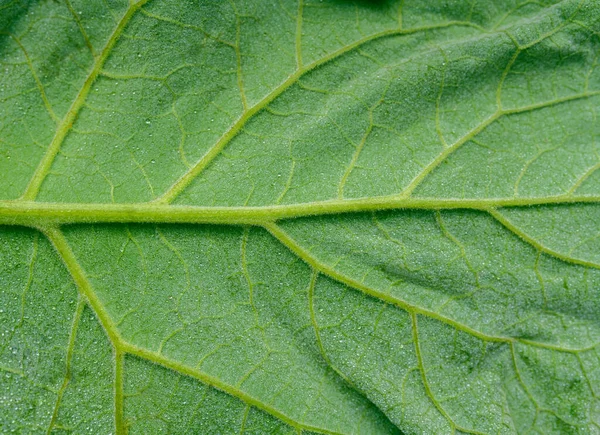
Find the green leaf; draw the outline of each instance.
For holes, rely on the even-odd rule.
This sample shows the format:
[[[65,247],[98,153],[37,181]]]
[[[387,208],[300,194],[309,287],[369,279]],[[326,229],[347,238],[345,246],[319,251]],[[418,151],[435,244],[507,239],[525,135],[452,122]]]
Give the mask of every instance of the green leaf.
[[[0,433],[80,433],[427,434],[600,433],[600,2],[596,0],[368,1],[303,0],[210,2],[166,1],[0,0]]]

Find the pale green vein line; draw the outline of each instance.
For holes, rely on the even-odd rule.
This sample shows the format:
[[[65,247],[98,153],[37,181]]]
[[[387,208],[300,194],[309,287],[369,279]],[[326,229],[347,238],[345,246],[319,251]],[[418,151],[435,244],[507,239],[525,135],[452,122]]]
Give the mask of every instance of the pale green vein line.
[[[168,17],[161,16],[143,9],[139,12],[143,15],[156,20],[161,21],[183,28],[193,29],[199,32],[204,36],[209,39],[229,47],[234,48],[235,46],[234,44],[228,41],[219,38],[211,34],[200,26],[184,23]]]
[[[418,334],[417,313],[411,313],[412,327],[412,336],[414,344],[418,367],[426,394],[439,413],[450,423],[453,435],[458,430],[462,432],[474,434],[483,435],[482,432],[464,428],[457,425],[451,417],[438,401],[435,397],[427,378]]]
[[[588,388],[591,394],[594,399],[598,399],[594,386],[594,382],[589,377],[586,369],[584,363],[579,354],[577,354],[576,357],[577,358],[580,369],[583,376],[586,381]]]
[[[115,417],[115,423],[116,435],[127,435],[127,428],[124,416],[124,384],[123,380],[124,374],[124,354],[119,347],[115,347],[115,360],[114,383],[114,395]]]
[[[373,126],[372,112],[370,112],[369,117],[370,123],[359,144],[356,148],[354,152],[350,163],[346,169],[344,173],[338,186],[338,199],[343,199],[343,193],[345,185],[347,181],[355,167],[359,157],[365,145],[367,140],[371,133],[373,129],[374,125]]]
[[[511,9],[510,9],[500,16],[494,24],[492,28],[494,30],[499,28],[508,17],[516,12],[520,9],[532,4],[539,5],[541,3],[537,0],[528,0],[524,2],[523,2]]]
[[[295,171],[296,164],[296,160],[292,160],[292,162],[288,177],[286,181],[286,183],[282,191],[278,197],[276,201],[276,204],[280,204],[280,203],[289,191],[292,184],[293,179]]]
[[[343,199],[343,191],[348,179],[356,166],[360,155],[362,152],[368,139],[372,132],[374,127],[373,113],[375,109],[381,105],[388,90],[391,85],[392,81],[389,81],[382,94],[381,98],[369,108],[368,112],[369,124],[356,149],[347,168],[344,173],[338,186],[338,199]]]
[[[332,365],[330,360],[324,348],[321,337],[319,328],[316,320],[316,316],[314,306],[314,292],[316,283],[319,273],[316,269],[314,269],[312,274],[308,292],[308,300],[309,310],[311,322],[319,350],[322,357],[325,362],[331,367]]]
[[[264,403],[241,390],[225,383],[217,378],[162,355],[152,351],[138,347],[128,342],[122,341],[120,347],[122,351],[165,367],[196,379],[205,384],[225,392],[241,400],[250,405],[266,412],[295,428],[331,435],[337,435],[337,432],[331,431],[297,422],[270,405]]]
[[[54,427],[55,427],[62,398],[71,378],[71,365],[76,339],[77,330],[85,304],[83,300],[80,297],[74,314],[67,348],[65,372],[63,382],[58,393],[50,422],[46,432],[49,435]]]
[[[514,346],[511,342],[510,347],[512,362],[517,380],[523,390],[528,398],[535,407],[536,409],[536,415],[534,423],[538,416],[540,408],[535,398],[530,391],[523,379],[521,373],[519,369],[517,360],[516,351]]]
[[[313,273],[312,273],[308,291],[308,303],[311,322],[320,354],[327,366],[351,389],[355,391],[368,400],[371,405],[380,411],[385,415],[385,413],[377,404],[372,401],[364,391],[357,387],[357,385],[336,366],[332,362],[328,355],[324,347],[316,317],[314,299],[314,294],[317,280],[319,276],[319,271],[313,267]]]
[[[493,342],[510,343],[519,342],[534,347],[544,348],[567,353],[574,353],[583,352],[597,346],[597,344],[583,348],[568,348],[536,341],[506,336],[495,336],[484,333],[438,313],[409,303],[399,298],[371,288],[353,279],[346,276],[320,261],[298,243],[280,227],[274,223],[264,224],[266,230],[301,259],[315,270],[339,282],[389,304],[396,306],[412,314],[417,314],[434,319],[451,326],[460,331],[464,332],[484,341]]]
[[[247,405],[244,410],[244,412],[240,428],[240,430],[239,434],[242,435],[245,433],[245,429],[248,416],[250,410],[250,406],[248,405]]]
[[[58,394],[58,390],[53,388],[49,386],[44,383],[39,383],[27,373],[27,375],[24,371],[14,368],[10,367],[0,364],[0,371],[5,372],[6,377],[11,376],[6,374],[10,374],[18,376],[30,384],[41,390],[47,391],[53,395]]]
[[[443,94],[444,90],[447,71],[447,66],[449,61],[444,51],[440,49],[441,54],[444,59],[443,66],[438,94],[436,99],[435,116],[435,125],[436,131],[440,141],[444,148],[448,148],[448,144],[445,138],[441,128],[441,116],[440,111]]]
[[[492,336],[473,329],[469,327],[437,313],[411,304],[401,299],[371,288],[342,274],[315,258],[282,229],[274,223],[271,223],[264,226],[271,234],[300,258],[315,269],[339,282],[361,291],[366,294],[410,312],[424,315],[450,325],[460,330],[483,340],[495,342],[506,342],[513,340],[509,337],[504,337]]]
[[[62,232],[57,227],[44,227],[40,229],[47,237],[58,253],[78,288],[81,294],[85,297],[101,323],[114,347],[117,348],[119,344],[122,340],[117,329],[105,308],[96,294],[83,269],[80,265],[75,256]]]
[[[564,97],[517,108],[500,110],[499,108],[491,115],[456,141],[456,142],[446,148],[419,173],[402,192],[400,196],[409,197],[419,185],[421,185],[425,178],[432,172],[454,152],[487,128],[496,121],[504,116],[529,112],[581,99],[588,98],[592,96],[600,95],[600,91],[593,91]]]
[[[529,389],[522,376],[518,366],[517,350],[515,348],[515,344],[511,342],[510,347],[512,358],[513,365],[517,380],[528,397],[534,405],[536,409],[536,416],[532,425],[535,426],[535,423],[540,413],[544,412],[552,415],[569,426],[577,426],[576,422],[565,420],[561,415],[556,413],[553,409],[541,406],[540,404],[533,394],[533,392]]]
[[[586,0],[581,0],[578,5],[570,16],[566,18],[563,22],[551,30],[541,35],[537,38],[524,45],[519,45],[519,49],[522,51],[527,49],[554,35],[571,23],[574,16],[576,16],[581,9]]]
[[[519,191],[520,185],[523,179],[528,172],[531,166],[543,156],[548,153],[552,152],[561,147],[562,145],[546,149],[540,151],[524,164],[515,182],[513,190],[513,195],[517,198],[519,195]]]
[[[576,354],[583,353],[594,349],[600,345],[600,341],[587,346],[579,348],[567,348],[560,346],[546,343],[538,342],[522,338],[520,338],[514,341],[534,347],[561,352]]]
[[[600,170],[600,161],[594,165],[587,170],[573,185],[571,189],[570,189],[568,193],[572,194],[590,177],[597,171]]]
[[[0,348],[0,355],[3,354],[6,347],[10,345],[15,334],[23,326],[25,319],[25,314],[27,295],[31,288],[33,281],[35,265],[37,258],[39,233],[36,233],[34,236],[31,254],[29,258],[28,277],[21,295],[20,302],[21,303],[19,320],[7,335],[3,345]]]
[[[96,53],[84,27],[79,16],[71,4],[70,0],[65,0],[66,4],[78,27],[82,36],[84,39],[85,43],[93,57],[96,57]]]
[[[252,279],[248,268],[247,249],[248,240],[250,231],[250,227],[245,227],[243,233],[240,250],[241,264],[242,273],[246,282],[248,289],[248,298],[250,306],[254,315],[255,326],[259,329],[264,343],[268,342],[265,336],[264,327],[261,325],[259,312],[255,304],[254,297],[254,289],[255,285]]]
[[[464,144],[477,135],[502,116],[502,112],[497,111],[487,118],[477,126],[455,142],[455,143],[444,148],[442,152],[423,169],[409,184],[403,191],[402,195],[406,197],[410,196],[415,189],[422,183],[425,178],[454,152]]]
[[[26,49],[22,44],[20,40],[15,36],[9,33],[7,33],[16,43],[20,48],[23,53],[33,78],[40,93],[45,107],[51,118],[56,122],[58,122],[58,118],[55,113],[48,99],[46,94],[45,89],[38,76],[35,70],[31,59]]]
[[[302,35],[303,13],[303,9],[304,5],[303,0],[298,0],[298,6],[296,22],[295,47],[296,61],[297,69],[301,70],[303,66],[302,55]]]
[[[242,57],[240,43],[241,45],[241,22],[240,17],[238,12],[236,10],[236,42],[234,48],[236,56],[236,69],[237,83],[239,90],[241,98],[243,108],[244,112],[248,110],[248,105],[244,85],[243,73],[242,66]],[[232,7],[236,8],[235,6],[232,1]]]
[[[470,260],[464,245],[460,240],[449,231],[444,222],[442,215],[440,211],[436,211],[436,219],[437,223],[440,228],[443,235],[455,245],[457,246],[466,265],[469,271],[473,274],[477,288],[481,288],[479,277],[479,273],[477,269],[473,266]]]
[[[103,65],[107,59],[123,30],[133,15],[147,0],[142,0],[137,3],[131,5],[118,24],[109,38],[100,55],[96,58],[93,66],[82,87],[62,120],[60,121],[54,136],[46,152],[35,171],[22,197],[25,200],[34,200],[39,192],[41,186],[48,173],[61,146],[77,117],[88,95],[92,85],[95,81]]]
[[[318,348],[322,358],[329,368],[335,372],[350,388],[355,390],[364,397],[367,397],[365,393],[359,390],[355,384],[340,370],[334,365],[327,354],[321,338],[320,329],[317,322],[314,304],[314,295],[316,283],[319,275],[319,271],[313,267],[313,271],[308,291],[308,301],[311,323],[315,336]],[[371,402],[375,408],[378,406]]]
[[[474,27],[481,30],[479,26],[469,22],[454,21],[434,26],[426,26],[410,29],[393,29],[373,34],[341,48],[317,60],[302,68],[297,70],[256,104],[246,110],[242,114],[221,137],[195,165],[175,182],[156,202],[169,203],[173,201],[214,159],[241,130],[248,121],[290,87],[298,82],[299,78],[311,71],[371,41],[391,36],[412,34],[429,30],[458,26]]]
[[[516,61],[521,51],[517,48],[511,58],[503,71],[501,78],[500,78],[498,86],[496,90],[496,102],[497,108],[502,109],[502,100],[501,96],[503,87],[507,77],[512,67]],[[518,42],[511,37],[513,36],[508,35],[514,43],[516,47],[518,47]]]
[[[184,270],[185,274],[185,280],[186,284],[183,292],[185,293],[191,289],[192,285],[192,280],[190,274],[189,266],[181,253],[177,247],[170,242],[160,229],[161,228],[156,228],[156,233],[158,234],[159,238],[164,245],[177,257]],[[137,242],[135,242],[141,255],[142,251]],[[146,275],[149,275],[147,269],[146,271]]]
[[[600,91],[590,91],[585,93],[575,94],[563,97],[524,106],[510,109],[504,109],[500,112],[503,116],[522,113],[529,112],[553,106],[573,101],[584,99],[591,97],[600,95]]]
[[[551,205],[585,203],[600,204],[600,196],[588,195],[576,196],[564,195],[536,198],[449,199],[423,198],[405,198],[394,195],[350,200],[333,200],[299,204],[247,207],[211,207],[161,204],[157,203],[137,203],[125,204],[103,203],[88,204],[80,203],[50,203],[27,201],[0,201],[0,224],[6,225],[38,226],[81,223],[214,223],[229,225],[260,225],[282,219],[346,213],[392,210],[409,210],[413,209],[426,210],[467,209],[486,211],[502,207],[526,207],[538,205]]]
[[[13,368],[1,365],[0,366],[0,371],[1,371],[15,375],[16,375],[25,379],[27,379],[27,378],[24,372],[18,370]],[[52,392],[53,391],[49,390],[46,386],[45,390]]]
[[[497,210],[492,209],[487,212],[496,219],[502,225],[521,239],[532,246],[539,251],[568,263],[585,266],[593,268],[600,269],[600,264],[589,261],[574,258],[560,253],[545,246],[537,240],[529,235],[514,224],[500,212]]]

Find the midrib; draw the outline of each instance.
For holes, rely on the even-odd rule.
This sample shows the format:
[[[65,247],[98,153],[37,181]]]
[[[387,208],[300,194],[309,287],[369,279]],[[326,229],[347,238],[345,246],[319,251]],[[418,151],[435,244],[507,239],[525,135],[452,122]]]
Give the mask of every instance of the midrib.
[[[283,219],[334,214],[375,211],[420,209],[424,210],[469,209],[488,211],[504,207],[525,207],[539,205],[590,203],[595,204],[600,203],[600,195],[564,195],[528,198],[511,197],[505,198],[465,199],[423,198],[407,197],[393,195],[368,198],[341,200],[330,200],[286,205],[215,207],[150,203],[112,204],[106,203],[53,203],[26,201],[0,201],[0,225],[11,225],[42,226],[80,223],[167,223],[226,224],[233,225],[248,224],[261,225]]]

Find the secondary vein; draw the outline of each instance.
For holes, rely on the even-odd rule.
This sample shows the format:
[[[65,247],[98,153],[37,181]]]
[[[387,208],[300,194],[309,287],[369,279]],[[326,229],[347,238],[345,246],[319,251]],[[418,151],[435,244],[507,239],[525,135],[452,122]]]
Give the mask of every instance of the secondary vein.
[[[406,311],[412,315],[421,315],[441,322],[470,335],[487,342],[505,343],[509,344],[519,342],[534,347],[550,349],[561,352],[577,354],[597,345],[574,349],[532,340],[524,340],[510,336],[493,335],[480,331],[437,312],[410,303],[393,295],[377,290],[344,275],[315,257],[280,227],[272,222],[264,226],[267,231],[297,256],[317,271],[349,287]]]
[[[102,67],[110,54],[113,47],[127,24],[136,11],[149,0],[140,0],[139,2],[132,4],[123,16],[117,25],[99,56],[95,60],[94,64],[84,83],[67,112],[58,125],[56,132],[46,152],[35,171],[22,197],[23,200],[34,200],[38,195],[40,188],[50,169],[60,148],[77,117],[88,95],[92,85],[95,81]]]
[[[124,352],[155,363],[196,379],[205,384],[225,392],[232,396],[237,398],[254,407],[260,409],[284,422],[292,427],[314,432],[331,435],[342,435],[337,432],[332,431],[300,422],[295,420],[278,410],[270,404],[265,403],[240,389],[226,383],[217,378],[197,369],[170,358],[162,354],[148,350],[126,342],[122,342],[121,349]]]
[[[62,260],[81,294],[86,298],[88,303],[95,313],[113,345],[116,349],[122,341],[119,331],[96,294],[91,284],[62,232],[56,227],[39,228],[43,232],[54,247]]]

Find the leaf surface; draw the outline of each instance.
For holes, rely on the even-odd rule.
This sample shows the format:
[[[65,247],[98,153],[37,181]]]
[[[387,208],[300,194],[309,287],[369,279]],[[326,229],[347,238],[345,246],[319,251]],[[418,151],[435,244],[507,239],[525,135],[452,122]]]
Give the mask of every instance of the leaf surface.
[[[596,433],[600,430],[600,136],[600,4],[597,0],[441,2],[399,1],[162,2],[157,0],[96,2],[0,1],[0,387],[0,433],[214,433],[435,434]]]

